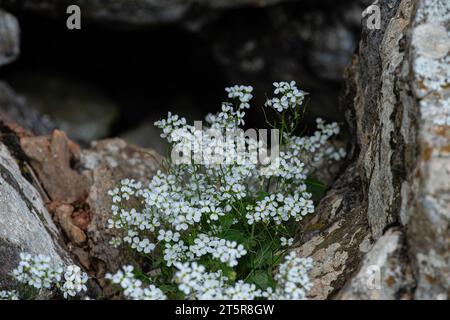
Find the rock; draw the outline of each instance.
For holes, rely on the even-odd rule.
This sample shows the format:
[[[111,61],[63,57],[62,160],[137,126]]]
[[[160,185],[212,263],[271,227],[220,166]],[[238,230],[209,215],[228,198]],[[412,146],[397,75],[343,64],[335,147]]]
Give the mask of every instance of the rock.
[[[82,245],[87,239],[86,234],[77,226],[73,223],[72,218],[72,214],[74,210],[73,206],[65,204],[58,206],[55,210],[54,215],[56,220],[63,230],[70,241],[72,241],[77,245]]]
[[[325,198],[323,198],[317,208],[314,216],[310,219],[301,232],[301,245],[294,249],[301,256],[313,258],[314,263],[309,275],[313,284],[312,290],[307,294],[310,299],[327,299],[332,297],[344,284],[357,269],[360,261],[370,245],[370,235],[365,214],[365,204],[362,197],[360,180],[354,167],[350,166],[346,171],[335,183]]]
[[[450,101],[450,37],[450,3],[446,1],[422,1],[418,2],[411,30],[410,47],[408,59],[412,63],[405,74],[412,82],[409,87],[412,91],[410,100],[406,100],[414,110],[420,110],[415,119],[417,146],[413,167],[402,186],[402,207],[400,215],[402,222],[407,227],[407,239],[417,282],[415,293],[415,299],[450,299],[450,293]]]
[[[156,151],[161,154],[165,153],[167,149],[167,143],[161,138],[159,138],[161,133],[160,129],[155,127],[152,121],[147,121],[127,131],[120,135],[120,137],[129,143],[136,145],[143,148],[150,148]]]
[[[103,138],[109,134],[112,125],[118,114],[118,105],[94,86],[85,84],[60,75],[32,72],[34,73],[20,72],[16,72],[7,79],[14,89],[25,97],[34,108],[41,114],[51,116],[58,128],[66,132],[70,138],[82,143],[88,144],[92,140]]]
[[[74,212],[71,217],[72,219],[72,223],[79,228],[84,231],[87,231],[87,228],[90,222],[90,216],[89,212],[85,211],[76,211],[78,212]]]
[[[87,195],[89,186],[87,179],[73,169],[71,163],[79,151],[78,146],[68,139],[64,132],[55,129],[51,136],[23,137],[20,142],[23,150],[28,157],[32,166],[36,172],[44,189],[53,202],[70,204],[78,201],[84,201]]]
[[[369,30],[363,20],[364,28],[358,56],[354,60],[349,72],[347,96],[347,110],[356,143],[354,148],[360,175],[363,182],[362,188],[367,204],[367,216],[373,238],[383,244],[399,248],[401,242],[407,243],[403,255],[396,249],[380,262],[380,270],[394,270],[396,263],[401,270],[412,268],[415,288],[410,295],[417,299],[448,299],[450,291],[450,215],[450,120],[450,93],[448,88],[450,81],[450,60],[448,40],[449,29],[450,5],[448,1],[424,0],[416,1],[404,0],[398,1],[375,2],[381,9],[381,30]],[[409,297],[412,285],[407,276],[395,279],[390,290],[385,288],[375,294],[380,297],[391,298]],[[343,289],[342,296],[368,298],[375,297],[369,292],[363,292],[359,289],[357,293]],[[361,288],[360,282],[362,275],[356,273],[355,278],[349,281],[348,288]],[[394,225],[400,228],[402,240],[395,240],[389,230]],[[385,256],[384,252],[374,251],[366,258]]]
[[[412,271],[408,261],[405,243],[405,237],[402,231],[393,229],[389,229],[377,241],[369,252],[365,256],[362,265],[356,275],[352,276],[351,281],[339,293],[338,299],[349,300],[382,300],[411,299],[413,290],[415,283],[412,276]]]
[[[13,61],[18,57],[20,50],[20,30],[18,22],[16,18],[12,15],[0,9],[0,66],[7,64]]]
[[[4,82],[0,80],[0,118],[6,123],[11,126],[18,125],[36,135],[42,135],[49,134],[55,128],[55,124],[51,121],[49,117],[39,114],[34,107],[33,107],[22,97],[16,94],[10,86]]]
[[[87,201],[90,208],[91,220],[87,228],[89,255],[98,279],[103,286],[107,287],[107,283],[103,279],[106,272],[116,272],[123,264],[128,263],[134,259],[125,248],[114,248],[109,243],[112,237],[118,236],[117,230],[107,229],[107,222],[111,215],[112,198],[106,192],[116,187],[122,179],[129,178],[148,183],[157,170],[161,168],[162,158],[154,152],[129,145],[122,139],[109,139],[93,142],[91,149],[81,151],[80,168],[89,179],[91,184]]]
[[[400,119],[395,118],[398,102],[394,92],[398,74],[392,71],[399,69],[404,53],[400,47],[400,41],[407,29],[411,12],[411,4],[404,4],[403,15],[395,16],[400,4],[399,0],[391,0],[381,6],[378,2],[373,3],[381,8],[381,30],[368,30],[365,21],[359,53],[359,62],[357,90],[355,105],[358,145],[361,150],[359,162],[362,177],[367,189],[368,201],[368,217],[372,232],[376,238],[381,236],[384,228],[396,221],[396,212],[399,208],[400,180],[403,173],[400,156],[404,145],[396,133],[400,133],[398,129]]]
[[[205,15],[215,10],[221,10],[236,7],[247,6],[262,7],[283,1],[281,0],[136,0],[132,2],[125,0],[106,1],[98,0],[80,0],[75,3],[81,8],[82,14],[87,20],[105,23],[112,23],[129,25],[134,26],[142,26],[156,24],[164,24],[177,22],[196,12],[203,12]],[[33,11],[49,15],[61,17],[66,15],[66,8],[74,2],[67,0],[43,0],[38,2],[31,0],[22,1],[14,0],[0,0],[0,6],[16,10],[20,10]]]
[[[9,273],[17,266],[20,253],[24,251],[34,254],[42,254],[50,257],[53,263],[72,263],[60,234],[49,214],[38,191],[24,178],[17,163],[6,146],[0,142],[0,262],[0,288],[10,288],[13,284]]]

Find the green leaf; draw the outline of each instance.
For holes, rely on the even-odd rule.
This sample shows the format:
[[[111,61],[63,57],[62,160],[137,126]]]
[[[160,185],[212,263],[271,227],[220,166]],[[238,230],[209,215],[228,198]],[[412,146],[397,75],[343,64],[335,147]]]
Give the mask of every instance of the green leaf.
[[[271,194],[265,191],[261,191],[259,192],[258,192],[257,196],[257,200],[261,200],[270,195]]]
[[[266,265],[271,265],[273,256],[272,253],[273,252],[275,248],[272,248],[271,244],[267,242],[258,252],[254,260],[255,266],[257,268],[261,268]]]
[[[253,283],[259,287],[261,289],[265,289],[270,286],[273,286],[275,282],[271,274],[266,270],[257,270],[248,278],[249,282]]]
[[[160,289],[165,293],[173,293],[177,292],[178,289],[176,285],[168,284],[161,284],[163,285],[159,285],[159,289]]]
[[[248,238],[245,234],[240,231],[232,229],[229,229],[223,236],[223,238],[230,241],[235,241],[239,244],[243,244],[247,242]]]
[[[317,201],[324,197],[327,189],[326,186],[316,179],[312,178],[310,178],[304,181],[307,187],[307,192],[311,193],[314,201]]]

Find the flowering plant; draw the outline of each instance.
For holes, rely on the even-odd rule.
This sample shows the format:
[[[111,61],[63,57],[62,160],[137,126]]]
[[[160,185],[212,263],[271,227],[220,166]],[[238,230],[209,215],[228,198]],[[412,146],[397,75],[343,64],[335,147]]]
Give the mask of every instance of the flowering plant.
[[[311,137],[298,136],[294,134],[304,111],[303,103],[306,93],[298,89],[294,81],[274,83],[276,97],[268,100],[264,106],[276,113],[279,121],[272,124],[272,146],[269,157],[267,141],[263,140],[264,130],[257,135],[251,130],[243,131],[245,111],[250,108],[253,88],[249,86],[237,86],[226,88],[229,100],[223,103],[220,113],[206,116],[207,130],[187,124],[185,119],[170,113],[168,117],[155,123],[162,131],[162,135],[171,145],[165,171],[158,171],[147,186],[135,180],[124,179],[117,188],[109,191],[112,201],[112,214],[107,227],[119,230],[121,236],[110,240],[113,246],[126,245],[147,259],[154,269],[145,274],[138,266],[124,266],[114,274],[107,274],[106,279],[121,287],[123,296],[129,299],[304,299],[312,285],[308,276],[313,263],[311,258],[297,256],[295,252],[289,252],[297,229],[296,222],[315,211],[308,178],[322,161],[337,160],[345,156],[345,152],[332,146],[328,139],[340,132],[337,123],[325,124],[321,119],[317,119],[317,130]],[[88,277],[78,266],[53,266],[49,257],[22,253],[20,263],[12,274],[18,282],[33,289],[35,295],[42,289],[58,288],[66,299],[85,294]],[[0,291],[0,299],[19,299],[20,291]]]
[[[23,252],[20,255],[20,260],[18,266],[12,271],[12,275],[17,282],[21,285],[18,290],[9,291],[5,290],[0,291],[0,300],[34,299],[44,290],[49,290],[58,289],[65,299],[83,296],[87,290],[86,284],[88,280],[88,275],[82,271],[80,267],[75,265],[69,265],[65,266],[52,264],[50,257],[42,255],[34,255]]]
[[[293,135],[303,115],[303,103],[306,93],[298,89],[294,81],[274,83],[276,96],[266,102],[265,107],[275,111],[280,121],[271,125],[277,134],[272,135],[272,143],[280,147],[272,148],[269,160],[267,142],[243,132],[245,110],[249,109],[253,89],[249,86],[237,86],[226,88],[229,100],[223,103],[220,113],[206,116],[207,130],[187,124],[185,119],[169,113],[168,118],[155,123],[163,132],[161,136],[169,141],[171,157],[167,159],[166,170],[157,173],[148,185],[129,179],[123,180],[119,186],[109,192],[113,202],[109,228],[120,229],[122,236],[111,240],[112,245],[127,245],[150,261],[154,269],[151,276],[131,266],[126,266],[116,274],[107,276],[112,282],[121,286],[125,297],[132,299],[154,299],[177,298],[200,299],[304,299],[311,285],[307,273],[312,265],[311,258],[299,258],[293,253],[287,254],[297,228],[293,221],[298,221],[315,210],[307,179],[320,161],[343,158],[346,152],[334,148],[327,141],[340,131],[337,123],[325,124],[321,119],[316,120],[318,129],[312,136],[304,137]]]

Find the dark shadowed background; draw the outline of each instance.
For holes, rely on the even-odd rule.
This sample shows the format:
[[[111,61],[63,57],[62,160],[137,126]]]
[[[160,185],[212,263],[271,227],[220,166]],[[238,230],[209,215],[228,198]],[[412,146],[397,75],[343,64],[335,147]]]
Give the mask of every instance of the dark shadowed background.
[[[29,105],[50,117],[56,127],[60,127],[80,143],[111,136],[121,136],[141,146],[160,148],[152,122],[167,114],[169,110],[193,120],[202,119],[206,113],[218,110],[220,103],[225,97],[224,87],[236,84],[252,85],[255,89],[253,107],[248,113],[248,125],[260,127],[266,126],[260,108],[272,91],[272,81],[295,80],[302,89],[311,93],[307,111],[306,126],[311,127],[315,118],[320,116],[328,120],[344,121],[338,106],[339,94],[343,84],[343,73],[357,45],[361,14],[368,2],[361,0],[333,1],[329,0],[313,1],[220,1],[117,1],[116,7],[112,1],[39,1],[0,1],[0,5],[18,16],[21,29],[21,55],[17,61],[1,69],[1,77],[26,98]],[[65,8],[68,3],[79,3],[82,15],[82,29],[78,30],[67,30]]]

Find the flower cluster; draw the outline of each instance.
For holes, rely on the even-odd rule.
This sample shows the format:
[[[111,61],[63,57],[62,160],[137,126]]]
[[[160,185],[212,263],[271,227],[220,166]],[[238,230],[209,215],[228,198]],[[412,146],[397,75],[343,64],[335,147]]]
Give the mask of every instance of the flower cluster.
[[[284,263],[280,265],[278,272],[275,276],[275,280],[277,281],[277,287],[273,291],[270,287],[264,295],[270,299],[277,300],[302,300],[306,298],[306,292],[310,290],[312,286],[307,272],[313,268],[313,262],[311,258],[302,258],[297,256],[295,252],[292,252],[286,256]]]
[[[178,270],[175,275],[175,281],[178,285],[180,290],[185,294],[187,298],[202,300],[252,300],[259,297],[262,297],[262,291],[256,288],[254,284],[245,283],[241,280],[232,285],[227,284],[228,278],[222,275],[221,271],[215,272],[207,272],[204,266],[200,265],[195,262],[182,264],[178,263],[176,266]]]
[[[52,264],[51,258],[43,255],[34,255],[27,253],[21,253],[19,265],[12,271],[13,277],[19,282],[38,290],[43,289],[51,289],[55,287],[61,290],[65,298],[74,297],[86,291],[87,291],[86,283],[88,279],[87,274],[81,271],[80,267],[73,265],[64,266]]]
[[[285,247],[289,247],[293,245],[294,239],[292,238],[288,238],[282,237],[280,238],[281,244],[281,246]]]
[[[52,266],[50,257],[42,255],[32,255],[28,253],[20,253],[20,259],[21,259],[17,268],[13,270],[12,274],[18,282],[23,283],[38,289],[44,288],[49,289],[57,282],[61,281],[61,274],[64,270],[60,267]]]
[[[110,279],[113,283],[119,285],[123,290],[123,294],[127,299],[136,300],[164,300],[167,298],[162,291],[153,285],[149,285],[144,288],[142,281],[137,279],[136,278],[133,272],[135,267],[129,265],[125,266],[115,274],[106,273],[106,279]]]
[[[207,254],[211,254],[214,258],[219,260],[223,263],[225,263],[231,267],[238,265],[238,259],[246,254],[247,252],[242,244],[238,244],[234,241],[230,241],[222,239],[215,237],[210,237],[204,234],[200,234],[194,241],[194,245],[190,246],[189,249],[197,258]]]
[[[60,290],[63,292],[64,298],[73,297],[77,295],[78,293],[83,292],[88,290],[86,284],[88,277],[86,273],[82,272],[80,267],[75,265],[70,265],[66,267],[63,276],[63,284]]]
[[[308,276],[308,272],[312,267],[312,258],[300,258],[292,251],[285,259],[284,263],[279,266],[279,270],[274,278],[276,281],[276,288],[269,287],[264,290],[258,289],[255,284],[251,284],[240,280],[232,284],[229,283],[228,278],[219,271],[215,272],[207,272],[205,267],[195,262],[182,264],[180,263],[176,264],[175,282],[178,284],[179,290],[185,294],[187,298],[202,300],[253,300],[257,298],[268,298],[274,300],[301,300],[306,298],[306,293],[312,286]]]
[[[266,107],[271,107],[278,111],[278,112],[282,112],[288,109],[292,109],[296,108],[302,104],[305,96],[307,93],[297,88],[295,81],[288,82],[274,82],[273,84],[275,88],[274,94],[279,96],[271,99],[267,100]]]
[[[14,290],[12,291],[0,290],[0,300],[19,300],[19,296],[18,293]]]
[[[314,206],[312,200],[308,200],[311,196],[310,194],[304,192],[286,196],[280,193],[270,195],[261,200],[256,202],[255,206],[248,205],[248,212],[246,216],[248,224],[252,225],[253,223],[261,221],[267,223],[272,220],[279,225],[293,218],[296,221],[300,221],[306,214],[314,212]]]
[[[206,118],[208,128],[188,125],[185,119],[169,113],[168,118],[155,123],[171,146],[169,162],[165,171],[158,171],[148,184],[126,178],[108,194],[113,198],[112,215],[108,222],[108,227],[121,231],[121,237],[110,240],[114,246],[126,245],[142,255],[160,269],[158,283],[176,281],[179,292],[190,298],[203,299],[279,297],[302,298],[301,292],[308,291],[307,279],[300,276],[307,271],[308,265],[302,264],[296,269],[291,265],[305,261],[293,259],[286,267],[280,266],[280,272],[277,276],[266,270],[276,270],[288,246],[292,245],[292,238],[296,229],[293,223],[314,212],[314,205],[307,181],[318,161],[338,159],[344,156],[343,150],[336,150],[329,142],[330,138],[340,132],[337,124],[325,124],[321,119],[317,121],[317,132],[308,137],[294,135],[305,94],[294,82],[274,83],[276,96],[265,104],[281,114],[281,133],[275,142],[282,145],[281,152],[273,156],[270,163],[262,163],[259,158],[260,152],[267,155],[268,145],[256,137],[239,132],[230,139],[223,136],[244,125],[245,110],[249,109],[253,88],[249,86],[235,86],[226,89],[228,99],[217,114],[209,114]],[[110,277],[113,283],[119,284],[125,291],[125,296],[132,299],[144,299],[146,291],[141,281],[135,278],[129,267]],[[159,297],[159,289],[152,287],[146,290]],[[270,292],[273,282],[279,283],[277,287]],[[302,281],[294,277],[295,271]],[[168,296],[174,292],[163,292]],[[294,270],[284,274],[287,269]]]

